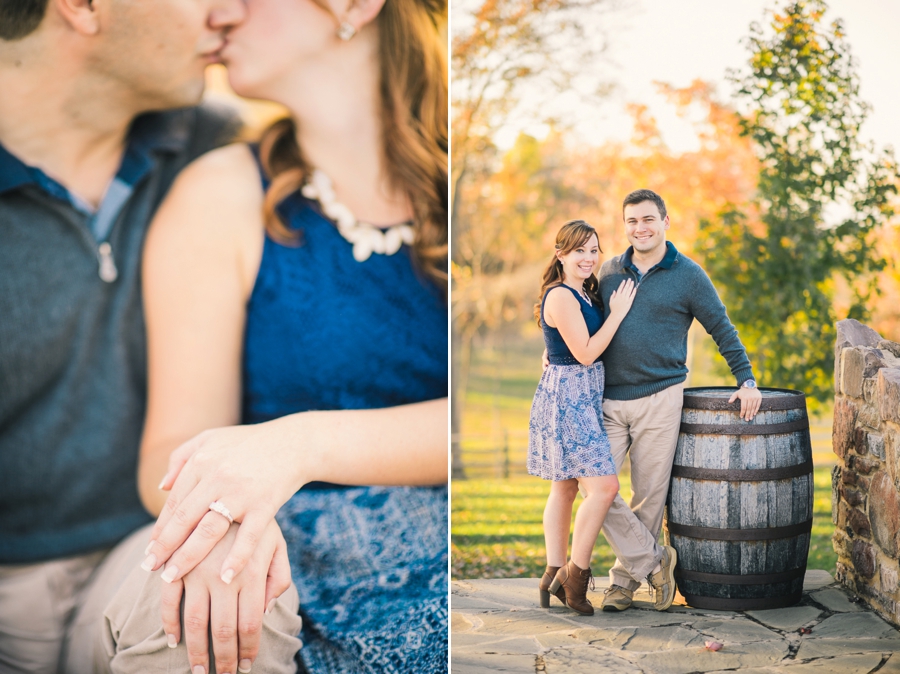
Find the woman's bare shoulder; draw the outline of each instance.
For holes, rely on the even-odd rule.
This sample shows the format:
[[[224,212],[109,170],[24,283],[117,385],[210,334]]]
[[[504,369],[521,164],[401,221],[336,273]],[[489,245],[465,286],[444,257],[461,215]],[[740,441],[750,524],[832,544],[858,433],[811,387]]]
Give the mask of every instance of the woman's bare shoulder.
[[[232,144],[211,151],[199,157],[183,169],[176,180],[172,193],[187,192],[192,198],[213,201],[231,206],[251,201],[256,205],[261,204],[263,192],[258,166],[247,144]]]
[[[580,311],[577,300],[571,292],[561,284],[560,284],[549,289],[546,293],[544,303],[544,312],[545,320],[550,327],[557,327],[557,319],[576,311]]]
[[[195,231],[199,234],[209,234],[213,228],[218,235],[238,233],[248,229],[258,233],[262,225],[263,190],[256,161],[246,144],[232,144],[206,153],[184,168],[177,178],[160,210],[159,218],[171,226],[177,226],[183,235]]]
[[[578,302],[573,293],[563,284],[559,284],[550,288],[546,293],[546,297],[545,302],[550,305],[563,306],[578,306]]]

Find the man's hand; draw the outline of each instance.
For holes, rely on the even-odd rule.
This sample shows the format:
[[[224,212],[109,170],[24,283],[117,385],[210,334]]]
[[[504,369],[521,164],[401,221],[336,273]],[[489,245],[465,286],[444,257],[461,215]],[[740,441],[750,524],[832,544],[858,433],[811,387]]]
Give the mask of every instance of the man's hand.
[[[731,403],[740,398],[741,406],[740,419],[748,421],[753,419],[759,411],[761,403],[762,397],[761,393],[758,388],[745,388],[741,387],[730,398],[728,402]]]
[[[191,671],[210,671],[209,655],[212,650],[218,672],[249,672],[259,650],[264,613],[270,612],[276,600],[290,585],[291,578],[285,543],[277,523],[273,519],[265,529],[263,536],[243,572],[227,585],[220,578],[221,564],[232,545],[239,525],[235,522],[206,558],[182,578],[171,583],[162,582],[161,610],[163,627],[172,648],[179,642],[182,634],[181,613],[181,598],[184,593],[184,634]]]

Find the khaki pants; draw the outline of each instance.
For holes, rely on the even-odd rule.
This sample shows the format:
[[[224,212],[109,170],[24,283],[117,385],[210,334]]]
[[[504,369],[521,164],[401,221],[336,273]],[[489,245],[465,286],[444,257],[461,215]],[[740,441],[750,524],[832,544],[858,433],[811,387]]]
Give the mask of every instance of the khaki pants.
[[[183,638],[176,649],[169,649],[160,621],[160,570],[151,575],[139,568],[149,537],[149,525],[132,534],[111,550],[35,564],[0,566],[0,674],[76,674],[150,672],[190,672]],[[252,669],[259,672],[296,672],[293,657],[300,646],[297,636],[301,624],[297,612],[299,601],[294,585],[279,599],[275,610],[265,617],[260,653]]]
[[[607,515],[602,530],[617,558],[610,572],[610,582],[634,591],[659,562],[662,555],[657,540],[660,531],[680,425],[684,386],[683,382],[655,394],[635,400],[621,401],[605,399],[603,403],[603,417],[617,471],[621,470],[626,454],[630,453],[632,496],[630,505],[617,495]]]

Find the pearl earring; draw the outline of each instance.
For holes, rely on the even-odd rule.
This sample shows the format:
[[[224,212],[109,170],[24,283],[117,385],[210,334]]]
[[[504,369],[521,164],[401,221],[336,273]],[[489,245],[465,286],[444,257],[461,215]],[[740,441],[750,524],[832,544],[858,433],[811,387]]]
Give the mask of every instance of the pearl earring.
[[[340,39],[344,41],[348,41],[352,39],[357,32],[356,28],[351,24],[345,20],[341,21],[340,25],[337,31],[337,35]]]

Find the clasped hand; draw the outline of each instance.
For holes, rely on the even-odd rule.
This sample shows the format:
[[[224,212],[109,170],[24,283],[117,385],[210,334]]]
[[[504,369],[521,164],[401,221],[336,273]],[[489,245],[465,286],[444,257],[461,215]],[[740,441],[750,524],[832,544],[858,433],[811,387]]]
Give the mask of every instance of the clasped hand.
[[[271,519],[241,575],[227,585],[221,580],[219,571],[225,556],[237,536],[240,525],[232,524],[209,554],[181,579],[161,584],[161,610],[163,627],[170,646],[174,647],[182,639],[181,600],[184,593],[184,635],[191,672],[199,665],[206,672],[210,671],[209,655],[211,646],[218,672],[249,672],[259,651],[264,613],[270,613],[277,599],[290,585],[290,571],[284,539],[276,522]]]
[[[246,672],[258,652],[263,614],[290,585],[291,577],[286,545],[273,516],[295,490],[285,470],[286,461],[279,455],[287,443],[268,425],[235,426],[206,431],[180,446],[170,455],[167,473],[159,488],[171,491],[153,529],[144,567],[155,569],[165,563],[163,574],[162,619],[170,644],[178,643],[181,634],[180,607],[182,591],[185,597],[184,632],[191,666],[202,665],[208,672],[209,648],[207,629],[212,636],[218,671],[237,671],[231,663],[239,661]],[[236,522],[208,508],[213,501],[222,502]]]
[[[176,449],[170,456],[167,473],[159,488],[171,490],[152,532],[146,565],[155,568],[166,562],[163,579],[170,582],[182,577],[204,559],[229,530],[229,521],[221,514],[210,510],[210,504],[218,500],[241,525],[219,571],[222,581],[227,584],[243,570],[277,511],[296,490],[286,468],[289,462],[281,455],[288,443],[266,423],[252,426],[235,426],[205,431]]]

